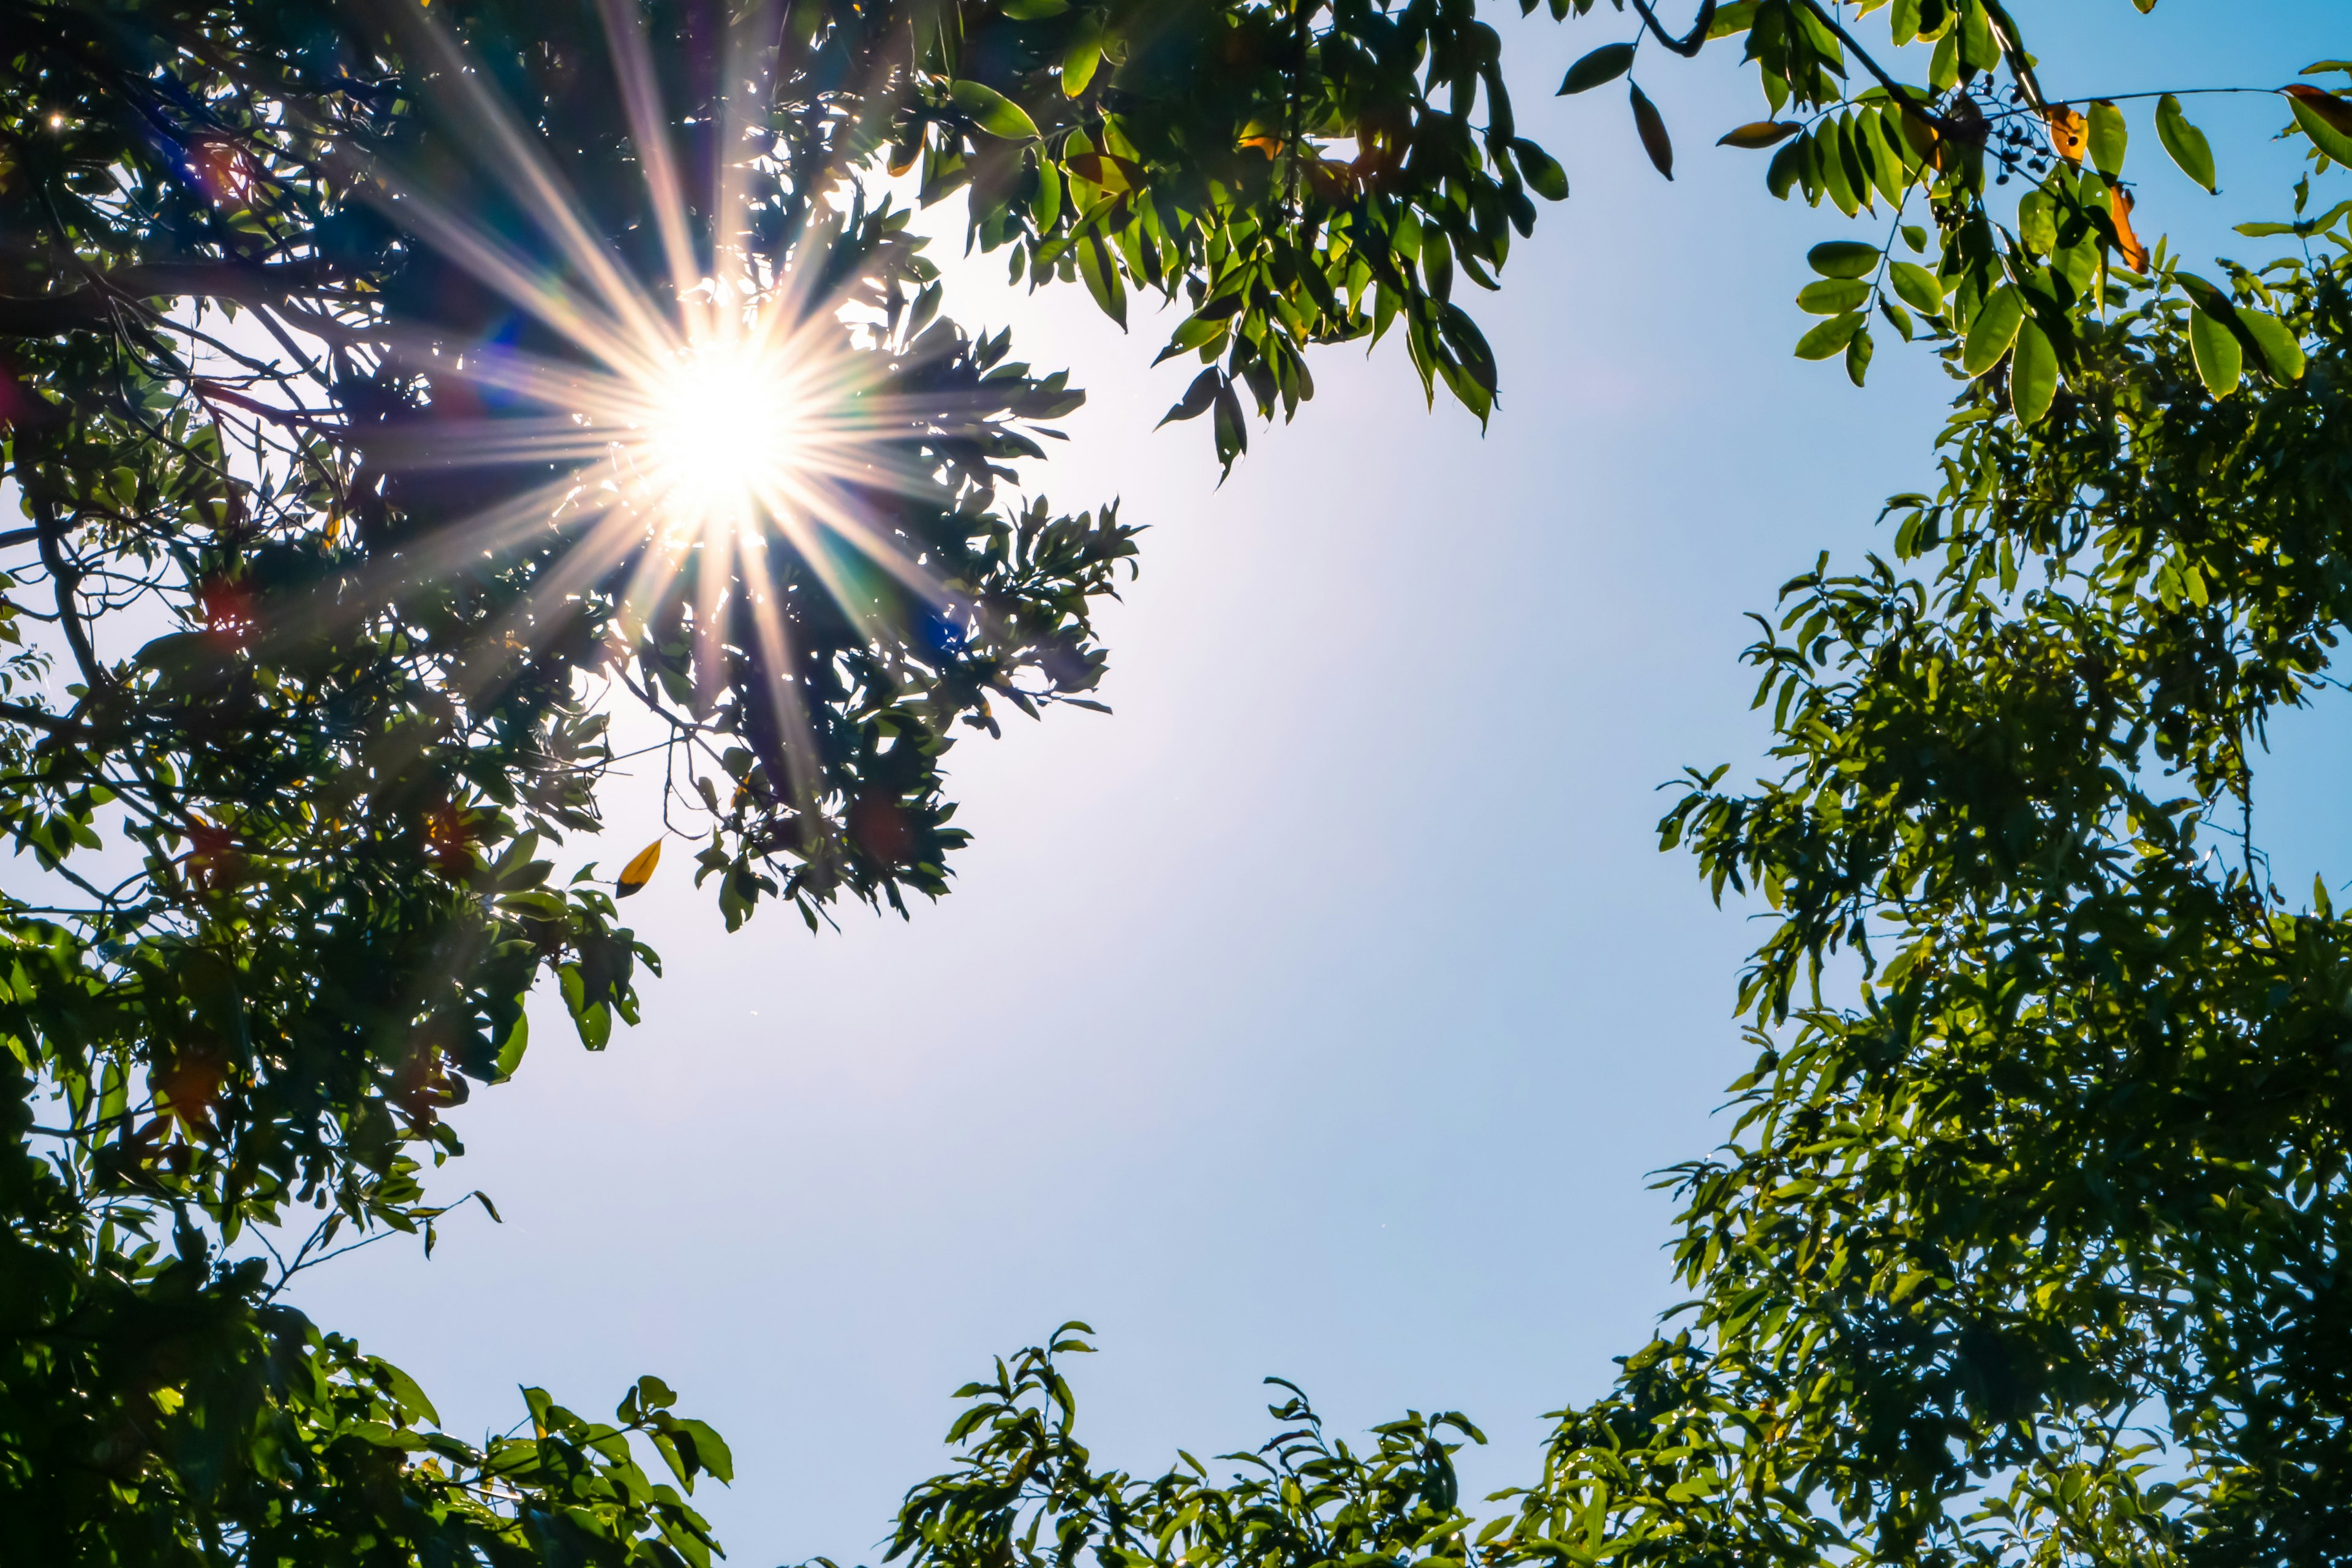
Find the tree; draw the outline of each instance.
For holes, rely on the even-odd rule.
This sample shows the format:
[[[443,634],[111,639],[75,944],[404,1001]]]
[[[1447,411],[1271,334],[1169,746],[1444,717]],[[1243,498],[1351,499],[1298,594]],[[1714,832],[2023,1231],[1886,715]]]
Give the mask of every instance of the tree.
[[[1265,417],[1312,395],[1304,350],[1402,328],[1423,381],[1487,414],[1495,367],[1452,282],[1488,281],[1565,174],[1512,127],[1495,37],[1461,0],[1402,7],[939,7],[466,5],[443,10],[36,1],[15,9],[0,56],[0,331],[9,338],[6,468],[26,517],[0,635],[11,638],[0,812],[46,884],[5,907],[10,1093],[0,1493],[21,1551],[86,1561],[706,1561],[711,1545],[688,1499],[641,1464],[657,1456],[681,1487],[730,1468],[723,1443],[647,1378],[601,1424],[530,1394],[527,1432],[476,1447],[444,1434],[413,1381],[277,1303],[287,1279],[356,1239],[434,1228],[424,1173],[462,1152],[442,1112],[520,1064],[528,991],[550,979],[591,1049],[635,1011],[635,966],[655,962],[614,904],[654,875],[660,848],[552,882],[612,762],[599,697],[617,688],[665,726],[669,805],[707,840],[697,862],[733,923],[786,900],[814,926],[842,893],[894,907],[943,890],[954,829],[940,763],[956,726],[996,728],[991,703],[1087,702],[1104,665],[1087,615],[1134,542],[1114,516],[1003,504],[995,488],[1076,394],[940,320],[940,285],[876,171],[921,168],[919,201],[968,191],[974,242],[1122,317],[1130,286],[1194,305],[1169,347],[1205,366],[1171,416],[1206,415],[1228,466],[1245,444],[1243,392]],[[1815,254],[1840,302],[1826,331],[1858,379],[1870,353],[1858,307],[1931,283],[1928,327],[1968,361],[2082,369],[2101,249],[2137,261],[2121,186],[2070,167],[2040,186],[2062,254],[2030,278],[1990,219],[1985,166],[2032,167],[2021,126],[2069,123],[2040,93],[2015,24],[1990,1],[1894,6],[1895,26],[1939,38],[1930,89],[1843,86],[1843,25],[1809,0],[1702,8],[1682,36],[1637,5],[1647,37],[1679,53],[1743,37],[1773,102],[1835,112],[1733,133],[1780,146],[1773,181],[1844,207],[1927,194],[1941,242],[1936,272],[1834,246]],[[2207,300],[2201,365],[2276,337],[2270,315]],[[1405,1427],[1362,1508],[1444,1467],[1433,1436]],[[790,468],[734,462],[708,429],[793,437]],[[1571,87],[1627,74],[1637,46],[1614,43],[1570,69]],[[1631,101],[1654,162],[1671,171],[1666,129],[1636,88]],[[2315,141],[2343,131],[2327,98],[2295,106]]]
[[[1450,1455],[1479,1434],[1459,1415],[1408,1413],[1358,1453],[1327,1441],[1301,1397],[1273,1408],[1285,1429],[1224,1482],[1191,1459],[1153,1481],[1093,1468],[1056,1357],[1087,1347],[1076,1324],[961,1395],[959,1467],[910,1490],[889,1553],[927,1568],[992,1563],[2305,1563],[2345,1561],[2352,1418],[2343,1352],[2348,1184],[2342,1066],[2352,1047],[2352,942],[2323,878],[2301,901],[2273,885],[2253,805],[2269,719],[2345,684],[2335,653],[2351,618],[2342,485],[2352,444],[2352,201],[2315,211],[2304,181],[2291,219],[2240,226],[2300,252],[2211,283],[2156,251],[2098,291],[2065,298],[2066,234],[2042,205],[2081,179],[2061,163],[2001,242],[2003,269],[2031,311],[1990,327],[1938,310],[1942,354],[1966,385],[1939,442],[1941,488],[1891,500],[1892,553],[1843,574],[1823,562],[1790,583],[1750,651],[1782,770],[1742,792],[1696,771],[1661,828],[1721,891],[1761,894],[1772,923],[1739,988],[1759,1061],[1735,1088],[1738,1131],[1721,1154],[1667,1173],[1683,1198],[1675,1269],[1690,1298],[1592,1406],[1561,1412],[1538,1479],[1483,1523],[1460,1503]],[[2062,384],[2043,386],[2023,331],[2043,321]]]

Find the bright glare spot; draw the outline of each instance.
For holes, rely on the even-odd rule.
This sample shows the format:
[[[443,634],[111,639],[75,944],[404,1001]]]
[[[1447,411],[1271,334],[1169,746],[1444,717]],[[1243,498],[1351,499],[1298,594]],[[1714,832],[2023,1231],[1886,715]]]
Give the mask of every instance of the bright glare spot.
[[[749,525],[765,495],[772,494],[793,460],[794,410],[790,385],[773,357],[747,347],[711,344],[685,356],[654,401],[648,433],[656,484],[672,526]]]

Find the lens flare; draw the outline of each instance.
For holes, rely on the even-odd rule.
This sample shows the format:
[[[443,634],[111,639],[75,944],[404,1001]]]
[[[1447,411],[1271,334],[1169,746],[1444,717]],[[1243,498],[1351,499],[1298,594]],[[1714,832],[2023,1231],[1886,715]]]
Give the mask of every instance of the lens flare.
[[[762,498],[785,489],[798,462],[801,442],[794,391],[785,367],[757,349],[740,344],[712,343],[688,350],[669,374],[652,382],[644,441],[656,505],[672,532],[723,528],[754,527]]]

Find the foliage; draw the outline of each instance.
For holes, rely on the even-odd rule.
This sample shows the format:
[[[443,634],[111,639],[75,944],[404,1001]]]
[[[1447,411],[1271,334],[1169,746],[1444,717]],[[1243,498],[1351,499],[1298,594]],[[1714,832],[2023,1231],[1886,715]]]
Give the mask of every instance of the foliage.
[[[1668,1173],[1685,1202],[1675,1257],[1689,1318],[1631,1356],[1607,1398],[1559,1414],[1540,1479],[1483,1525],[1459,1510],[1443,1420],[1394,1423],[1365,1459],[1286,1431],[1223,1486],[1193,1462],[1150,1485],[1089,1470],[1046,1352],[963,1394],[961,1468],[909,1491],[892,1551],[928,1567],[1052,1562],[1278,1563],[2312,1563],[2352,1553],[2341,1502],[2352,1450],[2341,1256],[2352,1211],[2342,1078],[2352,1055],[2352,940],[2322,880],[2301,909],[2270,882],[2253,816],[2257,761],[2271,718],[2344,686],[2332,660],[2352,617],[2344,500],[2352,468],[2352,231],[2344,208],[2278,226],[2333,249],[2244,271],[2219,299],[2169,268],[2105,320],[2078,320],[2064,395],[2030,425],[1992,375],[1971,381],[1943,436],[1941,489],[1893,500],[1894,555],[1842,576],[1822,563],[1792,582],[1751,653],[1785,770],[1738,794],[1697,773],[1662,826],[1718,889],[1762,895],[1773,923],[1740,987],[1759,1063],[1735,1088],[1738,1131],[1721,1156]],[[2194,326],[2220,310],[2272,312],[2304,356],[2217,395]],[[1856,1005],[1824,1000],[1833,977],[1860,980]]]
[[[548,981],[591,1049],[636,1014],[635,971],[656,961],[616,911],[656,870],[651,846],[608,883],[555,863],[599,824],[611,694],[625,694],[661,729],[666,810],[687,820],[730,925],[785,900],[814,927],[842,895],[892,907],[943,891],[955,829],[940,765],[956,728],[997,729],[992,705],[1089,704],[1105,663],[1088,617],[1135,542],[1109,508],[1068,518],[1000,492],[1077,394],[940,318],[940,283],[883,182],[919,167],[918,203],[965,194],[972,238],[1034,282],[1075,281],[1122,322],[1130,289],[1190,304],[1168,347],[1204,365],[1171,417],[1205,415],[1228,467],[1246,444],[1244,394],[1264,417],[1311,395],[1305,350],[1402,327],[1419,377],[1486,416],[1498,381],[1454,278],[1488,286],[1566,173],[1513,126],[1496,35],[1465,1],[972,5],[466,5],[328,7],[265,0],[28,0],[0,37],[0,416],[22,526],[0,615],[0,821],[41,879],[0,908],[0,1031],[8,1040],[5,1266],[0,1273],[0,1523],[54,1559],[101,1562],[702,1562],[709,1543],[687,1501],[638,1462],[652,1452],[681,1487],[729,1470],[724,1447],[645,1381],[600,1425],[528,1396],[530,1436],[460,1445],[399,1371],[310,1324],[277,1300],[289,1279],[350,1244],[435,1228],[425,1170],[462,1152],[445,1112],[521,1061],[526,994]],[[1844,209],[1922,196],[1935,228],[1933,268],[1837,242],[1814,252],[1836,307],[1803,350],[1867,367],[1864,309],[1935,342],[2029,422],[2075,418],[2117,355],[2178,370],[2179,320],[2092,331],[2093,310],[2156,267],[2130,231],[2115,123],[2085,120],[2091,170],[2037,156],[2025,131],[2069,141],[2069,108],[2042,100],[2016,26],[1992,0],[1898,0],[1894,36],[1934,41],[1928,89],[1897,84],[1812,0],[1706,5],[1680,36],[1635,2],[1643,30],[1570,69],[1572,87],[1633,78],[1645,40],[1681,54],[1738,38],[1777,116],[1726,140],[1774,148],[1769,184]],[[844,369],[837,417],[863,432],[846,526],[753,553],[594,531],[577,453],[497,367],[581,380],[631,312],[690,313],[700,277],[740,278]],[[1181,1505],[1218,1552],[1461,1554],[1442,1419],[1398,1426],[1368,1458],[1326,1445],[1305,1426],[1244,1489],[1091,1487],[1066,1430],[1015,1423],[983,1469],[1041,1442],[1103,1525]],[[2181,277],[2196,374],[2216,394],[2279,374],[2316,324]],[[940,1492],[901,1547],[952,1557],[1009,1507]],[[2300,84],[2293,112],[2325,160],[2346,133],[2339,100]],[[1988,206],[1987,165],[2045,174],[2009,232]],[[1026,1361],[995,1391],[992,1420],[1058,1384]],[[2168,99],[2158,139],[2194,176],[2204,142]],[[1643,145],[1670,175],[1669,128],[1629,80]],[[1757,996],[1780,1006],[1804,933],[1767,957]],[[1726,827],[1708,852],[1757,874]],[[1738,1179],[1693,1175],[1736,1207]]]
[[[1248,1470],[1217,1486],[1192,1466],[1151,1487],[1091,1473],[1065,1424],[1008,1421],[1003,1386],[966,1390],[962,1468],[910,1490],[893,1549],[933,1564],[999,1563],[1041,1537],[1119,1562],[1588,1563],[2309,1563],[2352,1555],[2342,1503],[2352,1444],[2344,1358],[2343,1231],[2352,1212],[2340,1079],[2352,1052],[2352,945],[2323,879],[2301,905],[2272,884],[2253,806],[2271,720],[2345,686],[2335,656],[2352,616],[2343,500],[2352,467],[2352,204],[2314,212],[2306,180],[2291,219],[2241,226],[2250,238],[2293,237],[2304,254],[2209,281],[2094,221],[2110,186],[2060,157],[1993,242],[1990,289],[1946,268],[1917,310],[1964,391],[1940,441],[1941,488],[1892,500],[1893,552],[1842,575],[1825,561],[1790,583],[1751,653],[1782,770],[1743,793],[1698,772],[1661,826],[1717,890],[1761,897],[1772,920],[1739,990],[1759,1063],[1735,1088],[1738,1131],[1721,1155],[1667,1173],[1685,1201],[1675,1257],[1688,1301],[1594,1405],[1560,1412],[1540,1477],[1483,1525],[1457,1512],[1442,1444],[1417,1486],[1381,1494],[1267,1486]],[[1826,280],[1889,276],[1883,252],[1824,246],[1814,261]],[[2097,161],[2120,164],[2112,125],[2091,120],[2084,139]],[[2202,149],[2159,107],[2165,143],[2189,164]],[[1203,1523],[1250,1510],[1261,1528],[1240,1539]],[[1387,1509],[1326,1535],[1327,1509]],[[1416,1416],[1381,1435],[1409,1447],[1430,1431]],[[1826,988],[1853,980],[1859,1001],[1835,1006]]]

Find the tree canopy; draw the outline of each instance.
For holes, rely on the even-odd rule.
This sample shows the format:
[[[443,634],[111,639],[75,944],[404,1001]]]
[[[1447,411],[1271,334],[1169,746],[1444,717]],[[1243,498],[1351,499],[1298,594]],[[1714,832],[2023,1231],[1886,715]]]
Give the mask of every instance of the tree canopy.
[[[687,1493],[730,1458],[650,1376],[598,1422],[529,1393],[524,1424],[483,1446],[451,1436],[411,1378],[281,1303],[288,1280],[358,1238],[432,1228],[451,1200],[425,1181],[462,1150],[445,1112],[522,1063],[525,996],[544,980],[595,1049],[656,958],[616,906],[656,871],[659,840],[605,877],[577,858],[611,767],[610,702],[635,702],[661,727],[667,801],[727,917],[941,894],[959,843],[941,762],[956,731],[1091,698],[1107,662],[1089,616],[1137,545],[1109,507],[1068,515],[1003,494],[1079,394],[954,326],[901,201],[965,200],[972,242],[1035,283],[1074,282],[1116,320],[1142,289],[1191,306],[1166,348],[1203,366],[1170,417],[1205,416],[1220,460],[1312,394],[1308,350],[1402,331],[1421,382],[1489,415],[1496,367],[1454,284],[1491,284],[1566,174],[1513,126],[1496,35],[1465,0],[1201,5],[191,4],[28,0],[0,34],[0,404],[12,493],[0,818],[40,879],[3,905],[10,1147],[0,1154],[0,1509],[31,1556],[100,1563],[707,1562],[713,1545]],[[1472,1549],[1435,1423],[1408,1419],[1360,1458],[1301,1426],[1244,1488],[1100,1478],[1037,1404],[1067,1393],[1042,1352],[973,1394],[974,1468],[912,1493],[901,1550],[1000,1563],[1040,1499],[1059,1552],[1556,1557],[1962,1552],[1957,1500],[1998,1476],[2026,1552],[2058,1562],[2126,1527],[2179,1553],[2292,1555],[2323,1534],[2340,1426],[2315,1293],[2333,1268],[2331,924],[2204,858],[2195,822],[2242,795],[2262,715],[2324,678],[2341,575],[2327,531],[2341,266],[2196,279],[2133,234],[2119,111],[2045,100],[2018,24],[1994,0],[1897,0],[1893,42],[1927,41],[1927,84],[1905,86],[1813,0],[1704,5],[1679,34],[1635,0],[1632,31],[1570,65],[1564,92],[1629,79],[1643,48],[1743,47],[1774,115],[1725,139],[1771,152],[1772,191],[1895,216],[1887,245],[1822,245],[1800,353],[1869,366],[1869,310],[1969,377],[1940,496],[1905,503],[1895,566],[1801,581],[1790,617],[1759,649],[1791,772],[1745,797],[1702,778],[1669,822],[1720,882],[1761,889],[1785,915],[1746,993],[1762,1051],[1749,1147],[1686,1173],[1696,1328],[1630,1359],[1622,1397],[1566,1418],[1544,1483]],[[742,409],[790,434],[793,465],[714,487],[696,463]],[[2292,110],[2320,158],[2352,158],[2352,108],[2299,83]],[[1874,965],[1864,1007],[1835,1010],[1801,984],[1849,948]],[[2210,187],[2212,155],[2169,96],[2155,120],[2165,152]],[[2172,1422],[2162,1479],[2135,1473],[2130,1430]],[[1630,84],[1643,148],[1672,176],[1670,131]],[[2085,1126],[2116,1137],[2114,1168],[2082,1159]],[[2137,781],[2185,768],[2183,803]]]

